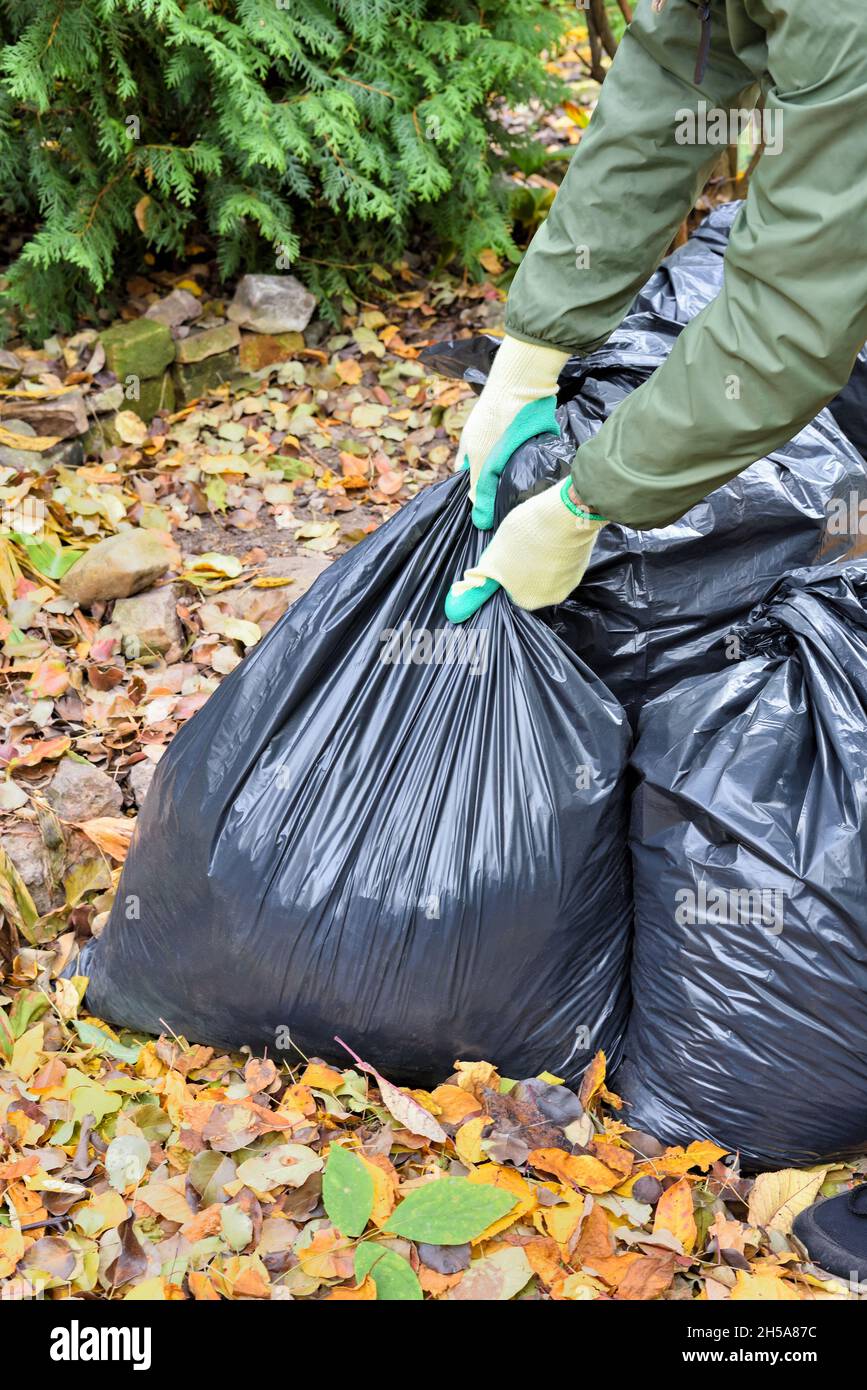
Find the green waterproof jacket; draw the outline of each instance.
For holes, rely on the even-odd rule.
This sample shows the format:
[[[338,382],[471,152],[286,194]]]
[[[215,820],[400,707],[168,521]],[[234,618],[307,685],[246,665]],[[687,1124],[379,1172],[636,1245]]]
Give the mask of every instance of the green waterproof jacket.
[[[684,329],[667,361],[615,411],[596,436],[579,449],[573,469],[577,493],[593,511],[633,527],[655,527],[674,520],[716,487],[795,435],[844,385],[867,334],[867,0],[650,0],[641,0],[603,86],[599,103],[544,225],[538,231],[518,271],[507,304],[506,330],[519,339],[582,354],[600,345],[620,322],[634,295],[660,260],[727,142],[727,122],[763,95],[765,147],[726,251],[724,286],[717,298]]]

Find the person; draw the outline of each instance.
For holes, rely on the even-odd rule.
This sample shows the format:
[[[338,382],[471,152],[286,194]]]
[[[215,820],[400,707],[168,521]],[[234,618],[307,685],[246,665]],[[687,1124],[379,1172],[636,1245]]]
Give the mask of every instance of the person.
[[[474,566],[451,586],[445,613],[455,622],[465,621],[502,586],[515,604],[531,610],[560,602],[580,583],[599,530],[610,520],[642,530],[671,523],[718,486],[794,436],[844,385],[867,334],[867,188],[864,124],[867,113],[867,4],[855,0],[640,0],[601,90],[598,104],[551,208],[517,272],[506,306],[505,337],[459,441],[458,462],[469,469],[474,521],[482,529],[491,529],[497,480],[511,453],[529,437],[556,428],[557,376],[570,355],[588,353],[606,341],[667,249],[720,155],[719,132],[759,103],[765,146],[730,236],[721,293],[681,333],[669,357],[575,454],[571,477],[514,508]]]

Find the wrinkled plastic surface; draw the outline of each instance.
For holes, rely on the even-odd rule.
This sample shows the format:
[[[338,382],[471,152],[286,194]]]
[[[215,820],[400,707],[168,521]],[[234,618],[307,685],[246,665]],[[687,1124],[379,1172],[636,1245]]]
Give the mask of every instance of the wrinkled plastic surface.
[[[385,525],[329,568],[180,731],[159,764],[137,828],[111,918],[79,968],[89,975],[88,1007],[116,1023],[229,1047],[277,1048],[286,1029],[304,1054],[344,1060],[334,1033],[396,1080],[429,1085],[451,1072],[455,1059],[488,1059],[517,1077],[549,1069],[574,1082],[597,1047],[619,1058],[628,1002],[628,945],[632,915],[624,770],[630,739],[625,713],[598,680],[545,626],[498,595],[464,628],[453,627],[442,617],[445,592],[485,544],[471,523],[465,472],[421,492]],[[478,645],[450,664],[386,664],[386,637],[407,628]]]
[[[643,703],[687,676],[722,669],[726,662],[725,636],[733,622],[746,615],[776,578],[795,568],[857,554],[858,535],[838,523],[842,511],[851,516],[867,495],[864,460],[827,409],[782,449],[756,463],[666,528],[638,531],[615,524],[602,529],[580,588],[563,604],[539,614],[608,684],[635,722]],[[664,261],[639,294],[629,315],[601,350],[568,362],[560,378],[558,417],[563,434],[531,440],[516,452],[500,479],[497,518],[569,471],[577,448],[595,434],[617,405],[664,361],[682,330],[720,291],[728,234],[740,203],[715,208],[688,241]],[[477,381],[486,358],[490,360],[497,341],[486,335],[472,341],[437,345],[438,361],[458,376],[464,360]],[[858,413],[857,368],[848,389],[851,415]],[[862,438],[867,432],[867,391],[862,383]]]
[[[683,682],[644,708],[634,763],[642,779],[633,804],[632,833],[636,914],[633,978],[634,1005],[617,1088],[631,1104],[630,1123],[671,1143],[706,1137],[740,1153],[750,1166],[785,1167],[864,1151],[867,1142],[867,560],[800,571],[783,581],[737,632],[744,658],[723,672]]]
[[[867,458],[867,348],[862,348],[857,358],[849,381],[841,393],[830,402],[829,408],[841,430],[857,448],[863,457]]]

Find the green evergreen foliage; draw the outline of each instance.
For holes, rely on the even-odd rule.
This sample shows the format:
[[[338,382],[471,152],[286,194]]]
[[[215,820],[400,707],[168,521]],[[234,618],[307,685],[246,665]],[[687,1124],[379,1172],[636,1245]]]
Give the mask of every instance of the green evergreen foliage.
[[[426,241],[472,268],[485,247],[514,258],[503,164],[515,144],[496,117],[498,103],[554,98],[558,87],[538,55],[556,42],[563,20],[544,0],[225,0],[0,0],[0,185],[6,214],[33,231],[7,275],[9,299],[39,332],[63,327],[97,298],[107,303],[123,269],[140,266],[143,251],[181,257],[191,235],[213,236],[222,274],[294,268],[326,301],[358,282],[374,264],[398,255],[422,224]]]

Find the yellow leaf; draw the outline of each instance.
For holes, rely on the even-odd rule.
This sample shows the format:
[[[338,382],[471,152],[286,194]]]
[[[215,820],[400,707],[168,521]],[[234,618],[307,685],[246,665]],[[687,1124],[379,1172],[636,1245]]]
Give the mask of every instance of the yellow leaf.
[[[142,233],[146,233],[147,215],[147,211],[152,200],[150,196],[146,194],[141,197],[136,204],[134,210],[134,217],[137,225]]]
[[[532,1188],[516,1170],[491,1163],[486,1163],[476,1168],[467,1175],[470,1183],[489,1185],[510,1193],[519,1199],[515,1206],[504,1216],[493,1223],[472,1240],[471,1244],[476,1245],[488,1240],[493,1236],[513,1225],[516,1221],[536,1208],[537,1200]]]
[[[128,1212],[126,1203],[120,1193],[113,1191],[106,1191],[91,1198],[73,1209],[73,1218],[75,1226],[87,1237],[96,1238],[107,1230],[116,1228],[127,1218]]]
[[[168,1301],[170,1295],[167,1291],[167,1282],[162,1276],[154,1276],[134,1285],[124,1296],[124,1301]]]
[[[343,1085],[344,1079],[342,1074],[322,1064],[312,1063],[307,1066],[298,1083],[314,1089],[323,1090],[333,1094]]]
[[[137,1199],[145,1203],[166,1220],[183,1225],[192,1219],[194,1214],[184,1195],[171,1185],[173,1180],[162,1182],[151,1182],[138,1190]]]
[[[389,1174],[362,1154],[356,1155],[372,1177],[374,1185],[374,1199],[370,1218],[377,1227],[382,1227],[394,1208],[397,1196],[395,1185]]]
[[[355,358],[338,359],[333,365],[335,372],[342,381],[349,385],[357,385],[362,379],[362,366]]]
[[[738,1270],[736,1282],[729,1298],[734,1301],[799,1301],[801,1296],[791,1283],[775,1275],[757,1275]]]
[[[24,1253],[25,1247],[23,1236],[13,1227],[0,1226],[0,1279],[5,1279],[13,1273]]]
[[[669,1148],[661,1155],[638,1166],[634,1172],[633,1177],[648,1175],[657,1177],[668,1176],[681,1176],[695,1166],[704,1172],[714,1162],[726,1155],[727,1151],[708,1141],[697,1141],[692,1143],[685,1149],[679,1146]]]
[[[489,1062],[477,1062],[467,1063],[460,1061],[456,1061],[453,1068],[458,1075],[457,1085],[464,1089],[475,1092],[482,1088],[497,1089],[498,1081],[496,1070]]]
[[[555,1298],[572,1301],[595,1301],[600,1295],[605,1293],[605,1285],[600,1281],[585,1273],[575,1273],[568,1276],[552,1288]]]
[[[599,1160],[590,1155],[570,1155],[559,1149],[540,1149],[531,1151],[528,1162],[535,1168],[545,1172],[551,1172],[563,1182],[579,1189],[599,1194],[611,1191],[623,1181],[622,1174],[615,1173]]]
[[[829,1170],[825,1168],[804,1171],[788,1169],[760,1174],[756,1179],[749,1198],[748,1216],[751,1224],[769,1228],[786,1235],[791,1231],[794,1218],[814,1202]]]
[[[19,435],[0,425],[0,445],[30,452],[42,452],[55,446],[60,442],[60,437],[36,436]]]
[[[492,249],[488,248],[480,252],[479,259],[482,266],[491,274],[497,275],[502,273],[503,268],[502,263],[496,254]]]
[[[490,1122],[489,1117],[482,1115],[468,1121],[460,1127],[455,1136],[455,1146],[459,1156],[464,1163],[471,1164],[481,1163],[484,1159],[484,1151],[481,1146],[481,1138],[483,1130]]]
[[[135,826],[135,818],[107,817],[95,818],[75,824],[103,853],[122,863],[126,857]]]
[[[534,1224],[539,1231],[552,1237],[561,1247],[564,1254],[568,1257],[568,1245],[580,1222],[585,1210],[585,1196],[568,1188],[562,1193],[562,1201],[553,1206],[539,1208],[533,1218]]]
[[[589,1110],[595,1101],[600,1100],[605,1101],[615,1108],[620,1109],[623,1103],[620,1097],[609,1091],[604,1084],[607,1070],[607,1060],[603,1051],[599,1051],[587,1068],[584,1073],[578,1099],[585,1110]]]
[[[481,1105],[469,1092],[459,1086],[443,1084],[438,1087],[430,1094],[436,1108],[436,1112],[446,1124],[458,1125],[468,1117],[479,1112]]]
[[[590,117],[590,113],[583,108],[568,100],[563,102],[563,108],[567,115],[572,122],[582,128],[586,128],[589,123]]]
[[[11,1061],[9,1065],[12,1073],[23,1081],[28,1081],[38,1068],[43,1051],[44,1033],[43,1023],[40,1022],[25,1032],[15,1043]]]
[[[694,1249],[697,1237],[697,1229],[694,1217],[692,1191],[689,1183],[686,1178],[682,1178],[677,1182],[665,1190],[657,1203],[653,1227],[654,1234],[664,1230],[668,1231],[680,1241],[684,1252],[689,1253]]]

